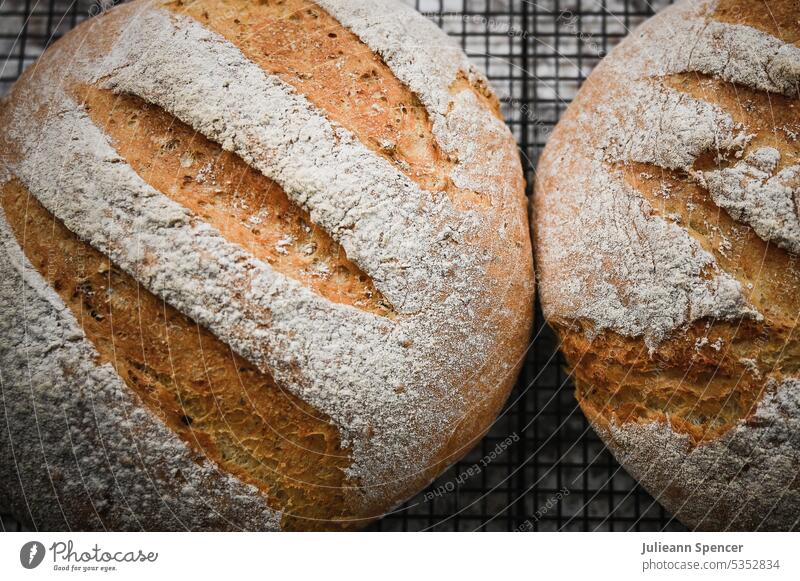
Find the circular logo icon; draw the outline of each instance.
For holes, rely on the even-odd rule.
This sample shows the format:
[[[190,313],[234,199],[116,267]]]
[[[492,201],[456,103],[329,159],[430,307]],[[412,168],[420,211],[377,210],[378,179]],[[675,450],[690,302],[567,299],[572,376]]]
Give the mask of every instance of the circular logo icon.
[[[44,558],[45,554],[45,548],[43,544],[37,541],[30,541],[23,545],[20,551],[20,561],[23,567],[27,569],[33,569],[40,565]]]

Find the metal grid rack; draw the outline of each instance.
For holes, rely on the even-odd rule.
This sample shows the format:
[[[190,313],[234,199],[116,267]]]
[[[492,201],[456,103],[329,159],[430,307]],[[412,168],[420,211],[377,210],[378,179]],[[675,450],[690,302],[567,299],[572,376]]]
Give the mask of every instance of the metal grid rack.
[[[401,508],[370,527],[374,530],[502,530],[681,530],[681,525],[667,514],[615,461],[591,429],[578,408],[553,334],[537,309],[537,320],[532,345],[519,381],[503,413],[480,445],[427,489]],[[486,71],[503,104],[504,114],[520,145],[528,181],[532,185],[536,161],[555,123],[595,64],[634,27],[672,0],[435,0],[406,0],[461,42],[468,55]],[[4,94],[20,73],[40,55],[44,47],[81,21],[113,5],[115,0],[0,0],[0,95]],[[6,515],[0,515],[0,522],[5,530],[20,527]]]

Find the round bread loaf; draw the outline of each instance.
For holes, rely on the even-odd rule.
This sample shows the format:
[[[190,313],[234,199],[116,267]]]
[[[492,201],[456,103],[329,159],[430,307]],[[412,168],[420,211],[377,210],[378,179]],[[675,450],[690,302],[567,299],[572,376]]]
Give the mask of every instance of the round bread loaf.
[[[526,349],[532,318],[533,273],[523,176],[516,147],[485,79],[446,35],[412,9],[391,0],[176,1],[137,0],[88,21],[49,49],[17,82],[0,111],[0,362],[5,423],[0,444],[0,504],[37,529],[335,529],[360,527],[413,494],[468,450],[489,426],[509,393]]]
[[[683,523],[695,529],[796,529],[800,515],[800,274],[800,25],[797,1],[700,0],[679,2],[645,23],[618,46],[593,72],[551,137],[537,170],[534,223],[540,294],[545,316],[557,331],[576,384],[577,399],[588,418],[622,465]]]

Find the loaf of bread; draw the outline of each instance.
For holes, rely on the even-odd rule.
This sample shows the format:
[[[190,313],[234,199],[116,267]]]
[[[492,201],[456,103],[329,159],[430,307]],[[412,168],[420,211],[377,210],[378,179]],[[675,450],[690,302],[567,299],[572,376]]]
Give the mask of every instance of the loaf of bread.
[[[180,530],[347,529],[361,527],[419,490],[472,447],[487,429],[510,392],[527,345],[532,317],[533,270],[523,179],[518,152],[485,79],[446,35],[411,8],[392,0],[172,1],[136,0],[92,19],[55,44],[18,81],[0,107],[0,362],[5,423],[0,444],[0,506],[37,529]]]
[[[679,2],[645,23],[618,46],[592,73],[554,132],[538,166],[534,208],[535,241],[540,294],[545,316],[560,336],[581,407],[621,464],[679,519],[693,529],[791,529],[800,526],[800,268],[800,28],[797,0],[698,0]]]

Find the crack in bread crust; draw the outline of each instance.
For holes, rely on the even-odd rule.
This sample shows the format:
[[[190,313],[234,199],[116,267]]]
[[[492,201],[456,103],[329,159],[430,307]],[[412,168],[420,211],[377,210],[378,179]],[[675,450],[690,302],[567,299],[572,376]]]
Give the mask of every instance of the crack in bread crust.
[[[792,325],[796,315],[796,294],[793,289],[800,287],[800,257],[765,241],[749,226],[734,219],[714,201],[708,190],[692,180],[683,172],[669,170],[650,164],[629,163],[615,165],[627,183],[647,200],[653,214],[680,225],[707,251],[712,254],[721,269],[743,283],[742,292],[751,304],[768,319],[782,325]]]
[[[628,162],[611,164],[609,171],[620,173],[627,184],[647,201],[652,214],[680,225],[712,256],[721,269],[741,282],[744,296],[767,320],[735,323],[698,321],[667,338],[650,357],[634,352],[639,340],[608,331],[586,340],[587,322],[571,321],[556,323],[564,340],[563,348],[570,361],[581,361],[573,366],[580,403],[595,422],[605,424],[668,422],[675,433],[688,435],[693,444],[717,439],[756,412],[758,404],[765,396],[765,378],[778,379],[800,373],[800,338],[792,336],[797,316],[796,289],[800,288],[799,256],[763,240],[752,227],[731,217],[727,209],[716,203],[701,173],[720,172],[757,149],[768,147],[780,152],[780,164],[774,172],[800,161],[800,101],[764,92],[698,73],[682,73],[655,80],[693,98],[719,105],[751,137],[741,151],[710,150],[698,156],[690,172],[673,170],[651,163]],[[589,352],[612,353],[612,358],[599,361]]]
[[[206,330],[141,287],[134,279],[114,266],[108,258],[70,232],[17,182],[9,182],[2,190],[2,207],[19,243],[31,263],[50,284],[68,306],[99,353],[100,363],[111,363],[127,386],[134,391],[154,414],[191,447],[243,481],[263,490],[273,508],[282,512],[282,529],[348,526],[346,522],[335,523],[337,514],[350,514],[356,485],[347,481],[345,473],[351,463],[349,450],[341,448],[338,430],[325,417],[298,398],[281,389],[270,376],[259,371]]]
[[[564,340],[563,348],[573,365],[579,402],[594,421],[603,425],[654,422],[668,423],[674,432],[688,435],[692,444],[717,439],[756,413],[759,402],[766,396],[765,382],[768,378],[777,379],[776,386],[783,377],[800,374],[800,338],[793,333],[797,322],[796,288],[800,288],[800,258],[761,239],[750,226],[736,221],[715,203],[708,191],[683,172],[669,170],[650,164],[628,163],[615,166],[630,186],[647,200],[653,214],[681,225],[713,256],[720,268],[743,283],[743,291],[747,299],[764,317],[759,321],[743,319],[737,323],[710,320],[698,321],[665,339],[651,356],[635,350],[639,340],[605,330],[599,337],[586,338],[586,322],[564,321],[555,325]],[[611,354],[609,358],[595,358],[588,351]]]
[[[443,151],[433,135],[431,122],[423,102],[399,81],[383,60],[355,35],[340,24],[321,7],[309,0],[285,0],[281,2],[255,3],[244,0],[178,0],[165,3],[165,7],[176,13],[190,16],[230,41],[249,59],[270,74],[276,75],[310,101],[332,121],[352,132],[370,150],[388,160],[423,189],[434,191],[446,191],[453,201],[465,208],[488,207],[483,193],[456,188],[449,175],[457,161]],[[496,101],[476,91],[493,111],[497,111]],[[474,90],[463,82],[458,85],[463,90]]]
[[[371,279],[347,257],[345,251],[324,230],[313,223],[307,211],[293,203],[279,185],[250,167],[234,153],[228,152],[158,107],[132,95],[119,95],[89,86],[82,86],[74,90],[79,101],[95,123],[110,135],[116,150],[147,183],[193,212],[196,216],[221,232],[225,238],[240,245],[252,255],[332,301],[356,307],[381,316],[395,316],[391,306],[375,287]]]

